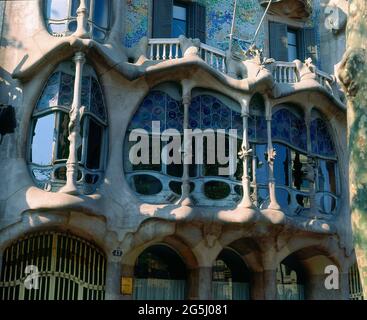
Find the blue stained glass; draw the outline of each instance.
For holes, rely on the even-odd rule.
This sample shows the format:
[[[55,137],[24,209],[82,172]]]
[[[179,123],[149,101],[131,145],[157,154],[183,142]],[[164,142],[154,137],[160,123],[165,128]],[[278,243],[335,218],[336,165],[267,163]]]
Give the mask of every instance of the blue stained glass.
[[[325,156],[335,156],[335,152],[334,145],[326,124],[322,119],[318,118],[311,122],[310,130],[311,140],[312,149],[313,153],[319,154]]]
[[[38,111],[41,110],[58,105],[59,96],[60,72],[56,72],[49,78],[42,93],[41,97],[38,102],[37,107]]]
[[[248,119],[248,135],[249,139],[254,140],[256,140],[256,117],[254,116],[250,116]]]
[[[243,127],[243,123],[242,118],[239,112],[232,111],[232,128],[237,130],[238,135],[242,136]]]
[[[99,117],[106,120],[106,116],[104,104],[103,97],[101,89],[97,80],[93,78],[91,78],[92,83],[91,88],[91,100],[90,111],[92,112]]]
[[[307,132],[305,123],[303,119],[300,119],[287,109],[281,109],[274,113],[272,119],[272,138],[276,140],[278,139],[284,141],[293,145],[300,149],[307,150]]]
[[[90,103],[90,77],[83,77],[82,82],[81,98],[81,102],[82,106],[88,107]]]
[[[257,116],[256,119],[256,139],[259,141],[266,141],[267,139],[267,123],[265,117],[259,116]]]

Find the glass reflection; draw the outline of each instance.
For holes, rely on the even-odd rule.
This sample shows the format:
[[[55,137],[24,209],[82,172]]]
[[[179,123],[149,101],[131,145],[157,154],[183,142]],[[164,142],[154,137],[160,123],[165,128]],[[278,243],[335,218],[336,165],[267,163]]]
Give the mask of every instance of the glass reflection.
[[[42,165],[51,165],[53,160],[54,133],[55,121],[55,114],[51,114],[37,119],[34,126],[34,132],[33,134],[32,145],[31,162],[35,164]]]
[[[280,185],[289,186],[289,155],[288,148],[280,144],[274,144],[274,147],[276,151],[276,155],[274,163],[274,175],[276,182],[277,185]]]

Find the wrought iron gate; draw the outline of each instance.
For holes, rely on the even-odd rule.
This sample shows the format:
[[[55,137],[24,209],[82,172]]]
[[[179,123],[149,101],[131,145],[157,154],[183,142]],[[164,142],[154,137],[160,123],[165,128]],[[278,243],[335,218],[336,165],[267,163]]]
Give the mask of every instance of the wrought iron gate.
[[[91,243],[80,238],[67,233],[51,232],[38,232],[21,238],[15,242],[4,251],[0,279],[0,300],[80,300],[84,299],[91,300],[99,300],[104,299],[106,260],[103,253]],[[35,275],[38,282],[38,288],[27,289],[25,282],[29,274],[25,274],[25,268],[31,265],[36,266],[38,271]]]

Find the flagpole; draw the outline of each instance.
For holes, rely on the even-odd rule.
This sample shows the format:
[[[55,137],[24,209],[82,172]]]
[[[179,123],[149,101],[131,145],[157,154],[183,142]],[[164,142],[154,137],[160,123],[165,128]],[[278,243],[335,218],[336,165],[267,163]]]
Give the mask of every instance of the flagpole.
[[[252,46],[255,42],[258,34],[260,30],[260,28],[270,7],[271,3],[272,5],[272,0],[270,0],[264,13],[257,28],[253,39],[251,43]]]
[[[237,0],[234,0],[234,7],[232,21],[231,27],[231,31],[229,37],[229,52],[231,52],[232,48],[232,43],[234,31],[235,25],[236,10],[237,4]]]

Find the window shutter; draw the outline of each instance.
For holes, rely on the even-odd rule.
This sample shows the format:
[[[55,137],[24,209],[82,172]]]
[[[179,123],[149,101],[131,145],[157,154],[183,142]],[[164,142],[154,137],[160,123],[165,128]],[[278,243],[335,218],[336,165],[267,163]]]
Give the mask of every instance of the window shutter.
[[[303,59],[306,59],[310,57],[312,58],[313,64],[318,65],[318,52],[317,48],[316,39],[315,29],[313,28],[304,28],[303,31],[303,42],[304,54]]]
[[[172,22],[173,0],[153,0],[153,23],[152,34],[153,38],[170,38],[172,33]]]
[[[274,22],[269,22],[269,42],[270,54],[270,58],[274,58],[275,60],[282,61],[288,61],[288,49],[287,45],[288,41],[287,34],[287,26],[288,25]]]
[[[196,2],[194,2],[189,5],[188,10],[188,37],[195,38],[199,38],[202,43],[206,43],[206,7]]]

